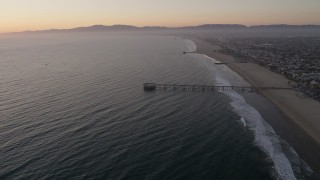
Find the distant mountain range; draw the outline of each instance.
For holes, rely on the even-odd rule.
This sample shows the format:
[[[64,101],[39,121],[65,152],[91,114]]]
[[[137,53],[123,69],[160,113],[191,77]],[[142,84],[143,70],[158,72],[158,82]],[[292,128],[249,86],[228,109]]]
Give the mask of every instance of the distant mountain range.
[[[262,28],[271,29],[269,28],[273,29],[290,28],[296,28],[294,29],[299,28],[297,29],[306,28],[320,28],[320,25],[293,25],[281,24],[277,24],[275,25],[263,25],[255,26],[251,26],[248,28],[258,29],[256,28],[260,28],[264,29]]]
[[[94,32],[115,31],[128,31],[149,30],[205,30],[226,29],[319,29],[320,31],[320,25],[290,25],[282,24],[270,25],[248,26],[243,25],[239,24],[206,24],[197,26],[173,27],[169,27],[151,26],[140,27],[127,25],[116,25],[110,26],[100,25],[96,25],[85,27],[79,27],[71,29],[52,29],[48,30],[32,31],[23,31],[26,32]]]

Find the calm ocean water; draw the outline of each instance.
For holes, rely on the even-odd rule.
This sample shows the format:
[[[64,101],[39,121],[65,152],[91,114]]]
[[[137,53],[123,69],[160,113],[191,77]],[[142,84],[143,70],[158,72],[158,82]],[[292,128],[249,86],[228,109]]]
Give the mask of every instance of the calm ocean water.
[[[191,41],[172,37],[88,34],[68,35],[35,35],[0,37],[0,179],[153,179],[290,179],[294,179],[298,172],[281,149],[279,138],[254,108],[247,104],[241,95],[235,92],[216,93],[159,91],[153,92],[144,92],[141,85],[145,82],[188,84],[225,84],[242,85],[247,83],[226,67],[213,65],[214,60],[202,55],[192,54],[183,55],[183,51],[195,50],[195,46]]]

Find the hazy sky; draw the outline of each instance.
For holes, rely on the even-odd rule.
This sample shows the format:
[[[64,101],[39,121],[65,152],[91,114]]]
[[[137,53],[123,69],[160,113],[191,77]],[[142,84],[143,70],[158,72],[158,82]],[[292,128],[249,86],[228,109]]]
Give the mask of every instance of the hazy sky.
[[[0,0],[0,32],[57,28],[68,28],[98,24],[110,25],[117,24],[126,24],[140,26],[152,25],[163,26],[173,26],[196,25],[207,23],[222,23],[220,24],[232,23],[249,25],[268,24],[278,24],[282,23],[291,24],[320,24],[320,0]]]

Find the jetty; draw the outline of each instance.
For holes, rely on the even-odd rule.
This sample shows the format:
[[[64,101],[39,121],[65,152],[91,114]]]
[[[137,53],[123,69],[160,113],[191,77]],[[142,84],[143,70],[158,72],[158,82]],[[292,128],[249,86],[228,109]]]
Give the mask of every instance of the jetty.
[[[278,87],[263,87],[243,86],[224,86],[204,85],[186,85],[170,84],[166,84],[148,83],[144,83],[143,86],[144,90],[147,91],[163,90],[170,91],[180,90],[185,91],[215,91],[217,92],[231,90],[242,92],[253,92],[259,90],[271,90],[288,89],[292,89],[294,88]]]

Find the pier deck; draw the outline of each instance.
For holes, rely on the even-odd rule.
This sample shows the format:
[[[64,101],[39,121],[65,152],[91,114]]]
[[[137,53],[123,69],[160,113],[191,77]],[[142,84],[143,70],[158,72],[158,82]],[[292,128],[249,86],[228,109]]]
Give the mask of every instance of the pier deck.
[[[160,90],[170,90],[197,91],[222,91],[231,90],[243,92],[253,92],[257,90],[261,90],[280,89],[293,89],[291,88],[271,87],[263,87],[243,86],[223,86],[203,85],[188,85],[168,84],[164,84],[148,83],[144,83],[143,86],[145,91],[154,91],[159,89]]]
[[[244,91],[255,91],[255,88],[253,87],[235,86],[218,86],[200,85],[186,85],[168,84],[163,84],[149,83],[145,83],[144,86],[144,90],[147,91],[153,91],[158,89],[167,90],[176,90],[201,91],[223,91],[227,90]]]

